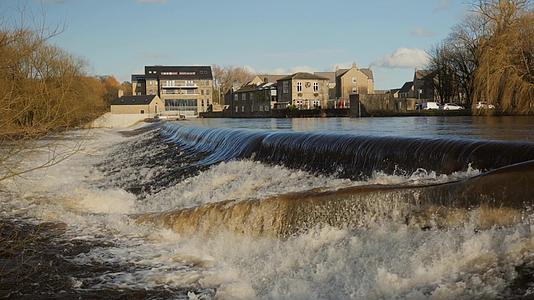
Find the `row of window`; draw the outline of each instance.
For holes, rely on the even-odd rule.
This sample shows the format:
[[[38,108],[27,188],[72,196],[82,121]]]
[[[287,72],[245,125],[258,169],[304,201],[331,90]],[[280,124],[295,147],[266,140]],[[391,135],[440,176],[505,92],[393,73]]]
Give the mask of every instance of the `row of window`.
[[[258,108],[260,112],[267,111],[269,111],[269,106],[267,105],[263,105],[265,106],[259,106]],[[239,112],[240,107],[241,108],[241,112],[245,112],[245,106],[235,106],[235,112]]]
[[[306,82],[304,85],[303,82],[298,81],[300,82],[297,82],[297,92],[302,92],[303,90],[303,85],[307,88],[311,87],[312,85],[310,82]],[[282,85],[282,91],[284,94],[288,94],[289,92],[289,81],[284,81]],[[318,82],[314,82],[313,84],[313,90],[314,92],[318,92],[320,90],[320,86]]]
[[[303,83],[299,81],[298,83],[297,81],[297,92],[302,92],[303,88]],[[319,90],[319,84],[318,82],[314,82],[313,85],[313,90],[314,92],[318,92]],[[308,82],[306,82],[305,87],[309,88],[312,85]]]

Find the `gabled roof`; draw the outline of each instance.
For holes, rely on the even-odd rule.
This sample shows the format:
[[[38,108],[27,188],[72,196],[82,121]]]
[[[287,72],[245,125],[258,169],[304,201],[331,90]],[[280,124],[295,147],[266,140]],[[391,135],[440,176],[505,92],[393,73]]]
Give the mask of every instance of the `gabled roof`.
[[[331,83],[335,83],[335,72],[315,72],[314,74],[321,77],[328,78]]]
[[[158,95],[137,95],[135,96],[123,96],[119,98],[112,100],[111,105],[147,105],[151,103],[157,96]]]
[[[416,70],[415,73],[415,79],[417,79],[419,80],[424,78],[428,76],[433,74],[434,73],[430,70]]]
[[[250,92],[260,90],[272,89],[276,89],[276,84],[272,82],[266,82],[268,83],[263,83],[258,85],[254,84],[248,84],[243,86],[234,92],[238,93],[245,92]]]
[[[298,72],[291,75],[278,79],[278,81],[282,80],[297,79],[303,79],[303,80],[307,79],[324,80],[328,80],[328,78],[321,77],[311,73],[302,72]]]
[[[409,81],[411,82],[407,82],[403,85],[399,91],[401,93],[405,93],[409,92],[412,88],[414,84],[413,85],[413,81]]]
[[[343,75],[351,69],[339,69],[335,71],[335,76],[338,77]]]
[[[374,78],[373,71],[369,68],[365,68],[363,69],[357,69],[360,71],[369,78],[369,79],[374,80]],[[338,77],[342,76],[350,70],[352,69],[339,69],[335,71],[335,76]]]
[[[275,82],[280,79],[288,76],[287,74],[285,75],[280,75],[266,74],[262,74],[260,75],[256,75],[261,78],[264,83]]]
[[[369,68],[363,68],[365,69],[360,69],[360,71],[366,75],[369,79],[374,80],[374,78],[373,71]]]

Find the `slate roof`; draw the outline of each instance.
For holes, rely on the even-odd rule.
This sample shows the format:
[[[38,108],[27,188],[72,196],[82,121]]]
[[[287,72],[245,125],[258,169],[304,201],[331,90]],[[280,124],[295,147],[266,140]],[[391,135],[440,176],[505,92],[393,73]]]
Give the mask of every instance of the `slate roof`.
[[[112,100],[111,105],[147,105],[151,103],[157,95],[137,95],[135,96],[123,96],[119,98]]]
[[[416,70],[415,74],[415,78],[418,79],[422,79],[433,73],[431,70]]]
[[[374,77],[373,72],[370,68],[365,68],[363,69],[357,69],[359,70],[370,79],[374,81]],[[339,69],[335,72],[335,76],[337,77],[342,76],[350,70],[351,69]]]
[[[374,78],[373,71],[369,68],[363,68],[365,69],[360,69],[360,71],[366,75],[369,79],[374,80]]]
[[[409,92],[412,88],[414,84],[413,81],[409,81],[411,82],[407,82],[403,85],[399,91],[401,93],[405,93]]]
[[[335,83],[335,72],[315,72],[314,74],[321,77],[328,78],[331,83]]]
[[[260,77],[265,83],[274,82],[275,82],[280,79],[284,77],[286,77],[289,75],[278,75],[266,74],[263,74],[259,75],[256,76]]]
[[[303,72],[298,72],[291,75],[278,79],[278,81],[282,80],[297,79],[301,79],[305,80],[308,79],[313,80],[311,79],[322,80],[330,80],[327,78],[323,77],[315,75],[315,74]]]

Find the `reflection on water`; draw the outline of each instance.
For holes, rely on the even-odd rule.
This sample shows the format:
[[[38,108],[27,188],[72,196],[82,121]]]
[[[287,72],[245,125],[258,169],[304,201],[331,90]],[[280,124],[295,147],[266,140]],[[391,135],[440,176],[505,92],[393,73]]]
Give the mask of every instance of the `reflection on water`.
[[[190,125],[211,127],[248,128],[270,130],[315,131],[329,131],[348,132],[360,135],[395,136],[430,137],[441,137],[445,136],[463,138],[502,140],[534,140],[534,117],[394,117],[392,118],[305,118],[283,119],[196,119],[187,121]]]

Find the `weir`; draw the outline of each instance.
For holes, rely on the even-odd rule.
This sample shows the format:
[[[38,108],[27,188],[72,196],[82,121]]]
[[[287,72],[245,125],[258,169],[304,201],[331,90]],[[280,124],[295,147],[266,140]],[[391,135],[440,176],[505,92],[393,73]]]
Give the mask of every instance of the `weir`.
[[[306,133],[300,132],[274,132],[242,129],[202,128],[182,126],[175,124],[164,124],[161,131],[167,142],[176,143],[187,153],[203,154],[203,158],[194,164],[201,166],[207,166],[221,162],[237,159],[252,159],[269,164],[280,164],[290,168],[301,169],[315,173],[332,174],[339,177],[359,180],[367,178],[377,171],[387,174],[410,174],[421,168],[427,171],[434,171],[438,174],[448,174],[467,170],[470,166],[481,171],[487,171],[525,161],[534,160],[534,143],[526,142],[484,141],[477,140],[363,136],[317,132]]]
[[[372,223],[391,222],[399,222],[422,228],[432,226],[445,228],[464,225],[470,219],[480,229],[496,226],[506,226],[522,221],[528,216],[534,200],[534,160],[497,169],[469,179],[441,184],[422,186],[364,186],[343,188],[335,191],[320,191],[314,190],[276,196],[265,199],[253,199],[242,201],[229,200],[186,209],[135,216],[137,222],[153,224],[170,228],[182,234],[214,234],[225,230],[247,235],[283,238],[320,226],[328,225],[340,228],[354,229],[367,226]]]

